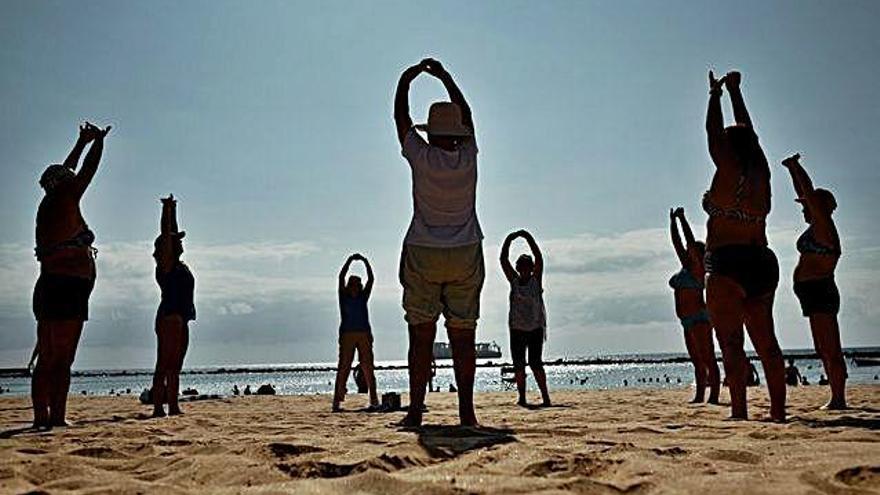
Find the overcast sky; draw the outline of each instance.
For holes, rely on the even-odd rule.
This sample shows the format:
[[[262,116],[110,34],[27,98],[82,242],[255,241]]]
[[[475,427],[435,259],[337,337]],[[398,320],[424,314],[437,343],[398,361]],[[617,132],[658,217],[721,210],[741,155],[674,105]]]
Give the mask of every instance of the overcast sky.
[[[179,3],[5,1],[0,28],[0,366],[23,366],[36,337],[30,299],[38,268],[32,255],[34,214],[42,193],[36,181],[46,165],[64,160],[82,119],[113,126],[98,175],[81,203],[85,217],[97,235],[98,278],[76,368],[152,366],[155,353],[153,322],[158,296],[149,249],[158,230],[159,196],[172,192],[179,198],[180,224],[188,232],[185,258],[197,277],[198,322],[193,323],[188,365],[330,361],[336,356],[336,273],[347,255],[358,250],[373,260],[378,282],[371,305],[377,359],[404,359],[406,338],[396,271],[401,244],[411,214],[410,175],[399,149],[392,119],[393,92],[401,70],[428,55],[440,59],[455,77],[473,109],[479,147],[478,214],[484,230],[487,271],[478,339],[506,344],[507,293],[497,261],[498,246],[509,230],[532,230],[547,255],[546,298],[549,316],[548,356],[584,356],[601,352],[685,351],[667,279],[678,267],[666,233],[668,207],[683,205],[700,237],[706,220],[698,204],[712,174],[703,127],[707,93],[706,70],[742,69],[745,97],[774,173],[770,237],[783,271],[776,309],[779,337],[784,348],[812,346],[789,281],[796,261],[794,242],[803,225],[788,176],[776,164],[789,153],[799,151],[816,184],[835,190],[844,252],[837,275],[843,298],[841,321],[845,346],[880,344],[880,232],[877,227],[878,155],[879,2],[853,2],[229,2],[213,0]],[[429,102],[446,97],[439,83],[423,76],[412,85],[411,108],[416,122],[425,119]]]

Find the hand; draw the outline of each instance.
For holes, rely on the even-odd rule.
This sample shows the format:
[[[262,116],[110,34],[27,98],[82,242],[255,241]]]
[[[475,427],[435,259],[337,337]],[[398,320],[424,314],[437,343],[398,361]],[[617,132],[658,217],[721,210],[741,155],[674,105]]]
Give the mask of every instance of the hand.
[[[404,71],[402,77],[406,78],[411,80],[415,78],[422,72],[426,70],[426,68],[422,61],[420,63],[409,67]]]
[[[724,76],[720,79],[716,79],[712,70],[709,70],[709,79],[710,93],[721,92],[723,84],[725,83],[727,76]]]
[[[170,195],[166,198],[160,198],[160,202],[164,205],[167,205],[176,206],[177,201],[176,200],[173,196],[173,194],[168,194]]]
[[[670,208],[669,211],[669,218],[674,221],[675,217],[675,212],[673,208]]]
[[[678,207],[674,210],[673,215],[680,218],[684,218],[684,208],[682,207]]]
[[[730,71],[724,76],[725,84],[729,92],[739,88],[741,81],[741,73],[737,71]]]
[[[352,260],[364,260],[364,257],[359,253],[355,253],[350,256],[351,261]]]
[[[782,165],[788,168],[792,166],[800,164],[799,163],[800,155],[801,154],[797,153],[793,155],[786,158],[782,161]]]
[[[103,129],[97,128],[98,136],[98,138],[102,139],[109,133],[113,126],[109,125]]]
[[[85,143],[92,141],[96,136],[95,127],[87,122],[83,122],[79,127],[79,140]]]
[[[424,67],[425,72],[439,78],[445,74],[446,74],[446,70],[438,60],[431,58],[426,58],[421,61],[421,63]]]

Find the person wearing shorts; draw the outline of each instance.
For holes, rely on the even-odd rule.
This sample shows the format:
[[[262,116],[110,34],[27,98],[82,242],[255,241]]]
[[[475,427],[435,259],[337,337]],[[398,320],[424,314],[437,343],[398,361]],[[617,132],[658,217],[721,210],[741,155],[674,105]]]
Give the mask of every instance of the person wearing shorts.
[[[421,424],[426,388],[430,375],[437,319],[444,315],[451,348],[459,405],[459,417],[462,425],[473,426],[477,424],[473,403],[474,378],[476,369],[475,334],[485,270],[482,249],[482,234],[475,210],[477,172],[477,154],[471,110],[451,76],[437,60],[426,59],[404,71],[398,84],[395,101],[395,120],[402,151],[411,168],[414,211],[401,254],[399,276],[403,289],[403,306],[409,331],[409,350],[408,354],[410,405],[402,426],[417,426]],[[447,90],[451,101],[431,104],[427,125],[414,126],[409,114],[408,97],[410,83],[423,72],[438,78]],[[427,142],[417,131],[427,132]]]

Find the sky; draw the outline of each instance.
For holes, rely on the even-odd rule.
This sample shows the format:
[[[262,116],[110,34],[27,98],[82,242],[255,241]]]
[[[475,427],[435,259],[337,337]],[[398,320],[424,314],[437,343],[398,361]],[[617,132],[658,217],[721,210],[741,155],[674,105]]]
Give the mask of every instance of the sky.
[[[155,357],[154,314],[159,301],[150,254],[159,227],[160,195],[176,194],[181,227],[187,231],[185,260],[195,273],[198,320],[192,324],[187,366],[242,363],[326,362],[335,359],[338,318],[335,287],[339,267],[350,253],[361,252],[372,260],[378,281],[370,304],[377,360],[405,359],[406,340],[397,270],[401,245],[412,211],[409,169],[399,150],[392,118],[393,93],[401,71],[428,55],[440,59],[453,75],[473,108],[479,154],[478,215],[484,231],[487,272],[477,339],[506,345],[507,289],[496,258],[505,234],[523,227],[533,233],[546,254],[547,358],[614,352],[684,352],[684,344],[667,279],[679,266],[668,240],[668,208],[683,205],[699,238],[704,235],[705,216],[698,204],[712,174],[704,133],[708,71],[742,70],[745,99],[773,171],[773,210],[768,220],[771,245],[780,259],[782,277],[775,310],[777,333],[784,348],[811,347],[809,331],[791,289],[795,240],[804,226],[788,175],[776,164],[795,150],[817,185],[833,189],[840,204],[836,217],[845,250],[836,276],[844,298],[840,316],[844,346],[880,345],[880,231],[876,226],[880,185],[877,80],[880,75],[879,3],[874,1],[618,2],[292,2],[187,1],[183,2],[5,2],[0,34],[0,367],[25,365],[36,336],[29,298],[39,269],[32,254],[35,211],[42,194],[36,181],[47,164],[61,162],[74,142],[79,121],[112,124],[100,170],[82,201],[83,215],[97,235],[98,277],[75,368],[151,367]],[[415,121],[424,121],[429,103],[446,97],[441,84],[424,75],[413,83],[410,106]]]

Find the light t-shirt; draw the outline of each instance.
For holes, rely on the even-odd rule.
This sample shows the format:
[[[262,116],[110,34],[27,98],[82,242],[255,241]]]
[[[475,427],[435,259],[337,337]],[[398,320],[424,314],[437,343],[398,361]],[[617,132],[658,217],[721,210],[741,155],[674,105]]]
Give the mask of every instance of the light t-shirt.
[[[409,163],[412,171],[413,216],[404,243],[411,245],[431,247],[456,247],[474,244],[482,240],[483,236],[475,210],[477,174],[477,147],[474,138],[465,139],[458,150],[450,152],[428,144],[414,129],[410,129],[404,141],[402,153]]]

